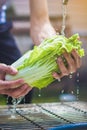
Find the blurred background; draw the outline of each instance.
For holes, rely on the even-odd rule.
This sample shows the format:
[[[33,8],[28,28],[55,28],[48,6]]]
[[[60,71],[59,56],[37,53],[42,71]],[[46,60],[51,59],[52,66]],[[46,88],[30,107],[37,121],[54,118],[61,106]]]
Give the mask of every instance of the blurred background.
[[[75,95],[77,99],[78,98],[82,101],[87,101],[87,60],[87,51],[86,53],[87,45],[86,41],[87,39],[87,0],[69,0],[67,6],[66,28],[65,31],[67,37],[68,37],[75,33],[79,33],[81,41],[83,42],[83,47],[85,50],[85,55],[82,59],[82,65],[80,69],[76,73],[72,75],[72,78],[68,77],[64,77],[61,82],[56,81],[50,85],[46,88],[45,88],[40,91],[39,90],[35,88],[34,91],[32,101],[32,103],[41,102],[56,102],[60,101],[60,97],[61,93],[70,93]],[[7,12],[7,19],[13,21],[13,27],[12,32],[16,41],[17,45],[19,48],[22,54],[24,54],[27,50],[31,50],[33,46],[32,40],[29,35],[30,23],[30,17],[29,0],[8,0],[7,3],[8,7]],[[48,3],[49,15],[51,22],[53,25],[56,31],[59,32],[61,31],[62,23],[62,0],[47,0]]]

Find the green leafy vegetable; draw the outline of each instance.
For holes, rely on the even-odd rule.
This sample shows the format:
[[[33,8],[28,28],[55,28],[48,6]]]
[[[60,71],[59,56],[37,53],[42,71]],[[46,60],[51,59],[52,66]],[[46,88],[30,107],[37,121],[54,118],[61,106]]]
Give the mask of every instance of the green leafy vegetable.
[[[57,57],[61,56],[66,50],[69,54],[73,49],[76,49],[81,58],[83,55],[84,57],[84,51],[81,47],[82,42],[78,40],[79,36],[78,34],[75,34],[70,37],[71,38],[67,38],[64,36],[60,35],[56,35],[50,38],[44,40],[39,46],[35,46],[33,50],[29,51],[18,60],[14,63],[11,65],[16,68],[17,68],[18,72],[18,74],[14,76],[8,75],[6,77],[7,80],[13,80],[21,78],[23,78],[25,81],[27,83],[32,87],[42,88],[47,86],[55,80],[52,75],[52,74],[54,71],[59,72],[59,70],[58,66],[56,62]]]

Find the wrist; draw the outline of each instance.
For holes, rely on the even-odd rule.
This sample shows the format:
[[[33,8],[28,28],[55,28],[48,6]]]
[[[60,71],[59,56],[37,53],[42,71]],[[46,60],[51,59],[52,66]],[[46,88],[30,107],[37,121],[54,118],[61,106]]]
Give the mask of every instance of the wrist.
[[[49,22],[49,16],[47,15],[32,15],[30,20],[32,24],[33,23],[40,23]]]

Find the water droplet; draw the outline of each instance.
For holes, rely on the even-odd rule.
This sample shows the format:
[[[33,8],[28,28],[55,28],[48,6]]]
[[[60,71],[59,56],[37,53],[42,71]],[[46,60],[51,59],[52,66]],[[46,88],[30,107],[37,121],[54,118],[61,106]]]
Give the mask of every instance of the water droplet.
[[[61,94],[65,93],[64,92],[64,88],[62,91],[61,89]]]
[[[79,93],[79,89],[77,89],[77,96]]]
[[[79,81],[79,79],[77,79],[77,84]]]
[[[38,97],[41,97],[41,89],[39,89],[39,92]]]
[[[79,100],[79,96],[80,92],[79,94],[79,89],[78,87],[76,91],[77,95],[76,98],[77,96],[77,102]]]
[[[79,77],[80,73],[79,75],[79,71],[77,74],[77,77]]]
[[[41,94],[38,94],[39,97],[41,97]]]
[[[77,85],[76,92],[77,102],[79,99],[80,92],[79,87],[79,71],[77,74],[77,81],[76,79]]]
[[[74,94],[73,90],[72,92],[71,90],[71,94]]]
[[[72,74],[71,75],[70,73],[69,78],[72,79]]]
[[[60,81],[61,83],[61,79],[57,79],[59,83]]]
[[[7,95],[6,103],[8,104],[9,95],[8,97]]]
[[[24,102],[25,105],[25,96],[23,100]]]

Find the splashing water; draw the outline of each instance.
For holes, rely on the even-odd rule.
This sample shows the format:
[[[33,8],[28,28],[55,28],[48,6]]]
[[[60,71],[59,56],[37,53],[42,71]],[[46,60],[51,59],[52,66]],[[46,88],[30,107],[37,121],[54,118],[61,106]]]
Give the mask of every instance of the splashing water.
[[[17,119],[16,112],[17,105],[25,98],[23,97],[21,97],[17,99],[15,98],[12,99],[12,102],[13,106],[12,104],[11,117],[9,118],[13,119]]]
[[[12,100],[13,106],[11,113],[11,119],[16,119],[16,99],[13,98]]]

